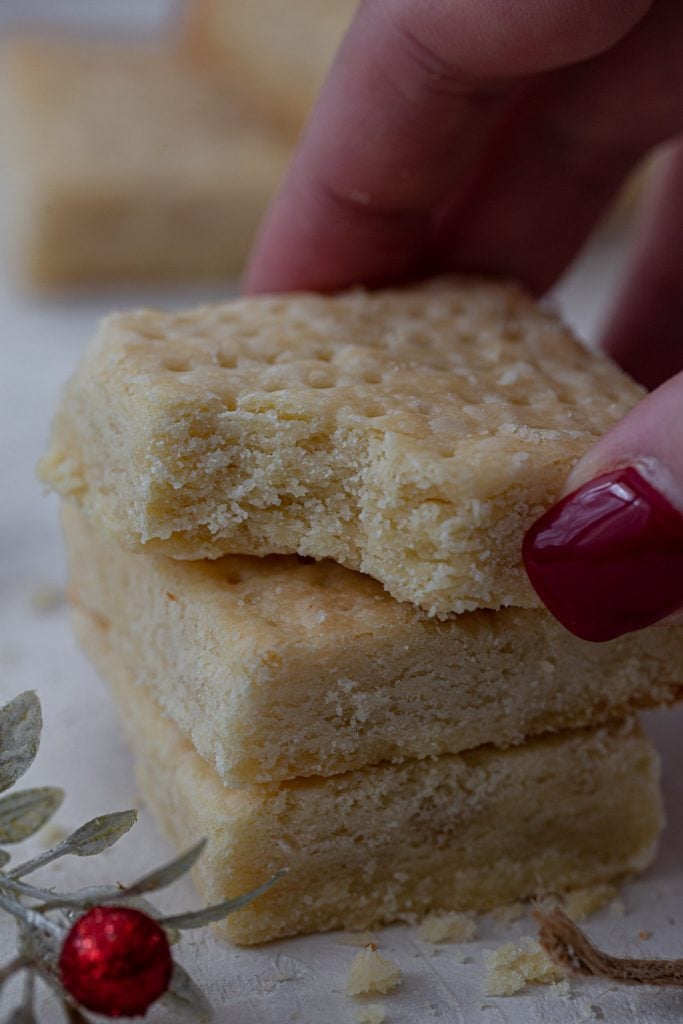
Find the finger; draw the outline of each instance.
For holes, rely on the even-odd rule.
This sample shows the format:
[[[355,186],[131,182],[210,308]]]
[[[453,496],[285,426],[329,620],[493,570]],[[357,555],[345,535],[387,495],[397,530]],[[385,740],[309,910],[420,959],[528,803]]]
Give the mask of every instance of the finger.
[[[245,280],[248,292],[303,287],[329,289],[357,281],[374,283],[416,272],[428,233],[431,212],[466,174],[478,156],[516,81],[523,77],[598,53],[623,35],[648,9],[652,0],[602,0],[591,4],[581,0],[527,0],[513,4],[498,0],[367,0],[359,9],[336,60],[286,180],[265,221]]]
[[[653,146],[679,132],[683,126],[683,62],[680,57],[683,44],[683,28],[679,0],[660,0],[638,26],[610,51],[587,62],[558,71],[533,84],[508,118],[472,187],[443,213],[439,227],[441,262],[447,268],[509,274],[542,294],[568,265],[634,163]]]
[[[639,220],[634,255],[624,281],[614,313],[603,338],[603,346],[631,374],[648,387],[655,387],[683,369],[683,166],[683,141],[678,141],[671,149],[659,168],[651,193],[647,198]]]
[[[605,640],[665,620],[683,608],[683,447],[680,442],[683,425],[683,374],[679,374],[643,400],[578,463],[568,481],[570,493],[535,523],[525,538],[523,554],[529,578],[544,603],[565,626],[586,640]]]

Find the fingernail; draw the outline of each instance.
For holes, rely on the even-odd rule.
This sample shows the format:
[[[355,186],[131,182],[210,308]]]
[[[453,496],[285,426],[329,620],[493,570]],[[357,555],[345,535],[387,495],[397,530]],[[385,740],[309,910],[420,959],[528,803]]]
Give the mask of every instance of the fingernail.
[[[605,641],[655,623],[683,607],[683,515],[633,467],[628,466],[592,479],[557,503],[530,528],[523,542],[523,559],[531,583],[544,604],[564,626],[579,637],[591,641]]]

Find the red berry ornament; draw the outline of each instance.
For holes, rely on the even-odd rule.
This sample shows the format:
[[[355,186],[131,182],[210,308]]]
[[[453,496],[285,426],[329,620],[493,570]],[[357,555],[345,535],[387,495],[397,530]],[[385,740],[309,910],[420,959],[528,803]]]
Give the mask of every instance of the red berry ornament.
[[[162,928],[146,914],[130,908],[102,906],[93,908],[77,920],[68,934],[61,952],[59,966],[63,986],[77,1002],[87,1009],[111,1017],[143,1015],[152,1003],[166,991],[170,982],[173,966],[168,940]]]

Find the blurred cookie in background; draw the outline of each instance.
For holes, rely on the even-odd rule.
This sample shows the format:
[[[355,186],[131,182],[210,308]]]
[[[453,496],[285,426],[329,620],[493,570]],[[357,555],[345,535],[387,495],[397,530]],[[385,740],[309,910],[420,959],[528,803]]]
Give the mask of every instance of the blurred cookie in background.
[[[184,35],[188,52],[210,60],[238,75],[244,86],[280,117],[283,127],[296,134],[301,128],[357,5],[355,0],[248,0],[187,0]]]
[[[33,285],[54,287],[121,282],[224,277],[239,273],[262,212],[284,168],[290,147],[274,120],[253,104],[243,86],[166,46],[55,38],[17,37],[2,47],[3,113],[9,198],[17,241],[16,263],[21,276]]]
[[[47,34],[15,36],[4,43],[0,57],[0,139],[5,167],[0,171],[0,200],[15,242],[10,258],[14,276],[35,287],[61,289],[93,285],[227,279],[240,274],[264,209],[279,180],[356,5],[356,0],[290,0],[285,5],[278,0],[190,0],[169,6],[152,42],[149,28],[140,34],[145,41],[75,33],[73,28]],[[628,228],[650,174],[651,161],[646,161],[626,183],[602,223],[603,230],[621,232]]]

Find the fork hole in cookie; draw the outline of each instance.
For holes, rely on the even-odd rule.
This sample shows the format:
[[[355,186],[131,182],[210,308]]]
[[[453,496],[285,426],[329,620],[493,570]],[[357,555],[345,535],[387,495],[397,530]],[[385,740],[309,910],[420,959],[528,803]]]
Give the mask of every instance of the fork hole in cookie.
[[[369,371],[363,374],[363,379],[365,383],[373,385],[380,384],[382,380],[382,376],[379,372],[375,371]]]
[[[178,356],[167,356],[164,361],[164,367],[167,371],[175,373],[181,373],[190,371],[192,368],[191,362],[187,358]]]
[[[232,369],[237,366],[237,354],[227,351],[218,351],[216,358],[216,362],[221,368]]]
[[[166,337],[162,331],[152,328],[139,328],[138,333],[140,337],[147,341],[165,341]]]

